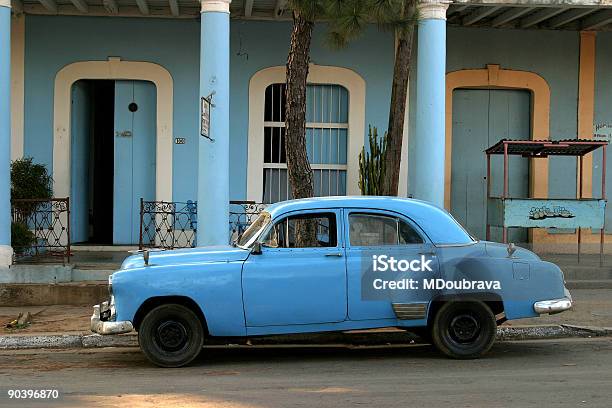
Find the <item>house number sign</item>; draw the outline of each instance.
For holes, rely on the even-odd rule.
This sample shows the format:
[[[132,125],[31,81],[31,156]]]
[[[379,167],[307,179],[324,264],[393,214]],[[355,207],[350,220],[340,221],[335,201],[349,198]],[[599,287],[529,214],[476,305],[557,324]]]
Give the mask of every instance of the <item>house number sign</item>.
[[[210,115],[211,107],[215,107],[212,102],[213,93],[212,93],[206,97],[201,97],[201,124],[200,135],[212,141],[214,141],[210,134]]]

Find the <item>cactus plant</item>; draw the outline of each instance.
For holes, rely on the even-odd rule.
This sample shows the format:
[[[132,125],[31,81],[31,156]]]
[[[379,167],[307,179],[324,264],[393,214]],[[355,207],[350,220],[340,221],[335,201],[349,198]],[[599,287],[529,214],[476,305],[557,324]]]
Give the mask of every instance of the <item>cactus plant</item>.
[[[382,195],[383,182],[385,175],[386,165],[384,159],[387,146],[387,133],[381,138],[379,138],[377,128],[370,126],[368,134],[369,144],[369,152],[366,151],[364,146],[359,156],[359,185],[362,195]]]

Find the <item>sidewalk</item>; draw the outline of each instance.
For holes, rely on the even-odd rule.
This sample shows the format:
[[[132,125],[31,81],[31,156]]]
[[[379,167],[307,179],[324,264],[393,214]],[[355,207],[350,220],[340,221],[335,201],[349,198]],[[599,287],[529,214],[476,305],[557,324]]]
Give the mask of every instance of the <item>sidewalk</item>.
[[[36,348],[43,347],[66,348],[120,346],[137,346],[135,333],[117,336],[103,336],[93,335],[89,330],[89,321],[92,311],[91,305],[76,306],[60,305],[47,306],[0,307],[0,348]],[[540,338],[584,337],[612,335],[612,289],[577,289],[572,291],[575,302],[573,310],[552,316],[546,315],[537,318],[516,320],[504,323],[498,330],[498,340],[514,340]],[[404,331],[392,329],[383,329],[369,332],[357,331],[343,333],[299,335],[256,339],[251,344],[320,344],[341,343],[367,345],[382,345],[392,343],[407,343],[419,339],[407,335]],[[6,329],[6,324],[26,312],[32,313],[32,323],[27,327],[19,329]]]

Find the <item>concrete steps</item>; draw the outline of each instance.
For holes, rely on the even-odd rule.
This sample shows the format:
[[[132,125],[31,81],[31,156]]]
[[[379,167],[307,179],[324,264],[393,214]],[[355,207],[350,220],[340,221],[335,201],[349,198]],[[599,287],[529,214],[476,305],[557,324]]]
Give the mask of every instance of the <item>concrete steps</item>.
[[[36,306],[59,305],[93,305],[109,299],[107,281],[89,282],[85,283],[81,282],[54,284],[0,284],[0,304],[4,306]]]

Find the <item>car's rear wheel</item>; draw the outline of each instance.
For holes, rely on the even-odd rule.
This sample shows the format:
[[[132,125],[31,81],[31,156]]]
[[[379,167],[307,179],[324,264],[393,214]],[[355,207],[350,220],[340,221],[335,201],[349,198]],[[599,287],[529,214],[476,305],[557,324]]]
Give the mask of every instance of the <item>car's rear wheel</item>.
[[[200,352],[203,346],[204,338],[204,330],[199,318],[193,311],[184,306],[176,304],[169,304],[156,307],[146,314],[140,326],[138,336],[141,349],[147,358],[153,363],[162,367],[179,367],[189,364]]]
[[[495,340],[496,332],[496,322],[494,314],[485,303],[478,301],[457,301],[445,303],[439,310],[435,316],[432,328],[432,339],[434,344],[441,352],[450,357],[460,359],[470,359],[477,358],[485,354],[492,346]]]

